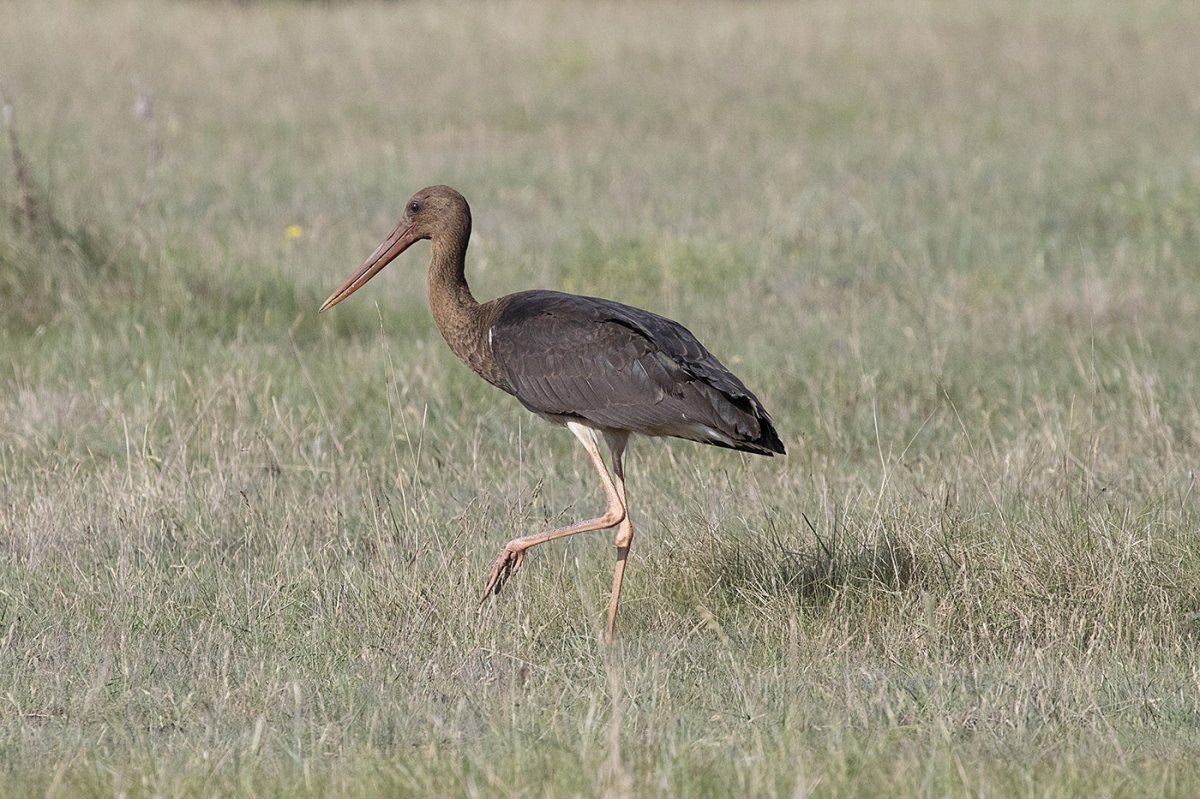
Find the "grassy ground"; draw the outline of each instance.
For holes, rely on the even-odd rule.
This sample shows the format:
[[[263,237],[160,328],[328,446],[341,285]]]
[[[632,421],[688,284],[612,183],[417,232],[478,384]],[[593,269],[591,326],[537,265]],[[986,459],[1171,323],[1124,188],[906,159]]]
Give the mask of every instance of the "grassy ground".
[[[31,218],[0,146],[0,490],[0,794],[17,795],[770,795],[1193,796],[1200,792],[1200,500],[1195,473],[1200,452],[1200,81],[1200,14],[1192,3],[1021,2],[573,5],[70,3],[9,2],[0,29],[0,71],[40,203]],[[595,512],[602,499],[572,437],[541,424],[454,361],[427,315],[420,246],[344,306],[318,318],[315,307],[393,224],[407,195],[435,181],[458,186],[475,205],[470,277],[480,297],[537,285],[613,297],[682,319],[765,399],[791,453],[772,461],[684,443],[636,442],[630,461],[636,539],[616,647],[598,644],[614,552],[605,534],[537,550],[500,602],[477,617],[474,602],[488,564],[507,538]]]

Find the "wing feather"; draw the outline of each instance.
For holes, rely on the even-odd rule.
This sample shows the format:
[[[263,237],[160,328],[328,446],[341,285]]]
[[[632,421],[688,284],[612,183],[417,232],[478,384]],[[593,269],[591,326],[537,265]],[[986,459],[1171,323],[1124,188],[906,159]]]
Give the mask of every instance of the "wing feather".
[[[549,417],[582,419],[602,428],[622,429],[653,435],[673,435],[766,454],[784,451],[767,414],[755,396],[682,325],[652,313],[608,300],[535,290],[506,297],[490,331],[492,353],[517,399],[530,410]]]

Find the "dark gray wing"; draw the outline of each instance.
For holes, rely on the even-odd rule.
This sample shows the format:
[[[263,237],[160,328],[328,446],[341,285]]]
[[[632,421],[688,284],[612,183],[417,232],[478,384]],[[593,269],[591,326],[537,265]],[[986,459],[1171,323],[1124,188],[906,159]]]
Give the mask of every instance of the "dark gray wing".
[[[684,327],[664,317],[612,301],[546,291],[533,291],[507,296],[490,330],[490,348],[514,395],[530,410],[544,415],[577,418],[605,428],[628,430],[649,435],[671,435],[764,454],[785,451],[760,401]]]

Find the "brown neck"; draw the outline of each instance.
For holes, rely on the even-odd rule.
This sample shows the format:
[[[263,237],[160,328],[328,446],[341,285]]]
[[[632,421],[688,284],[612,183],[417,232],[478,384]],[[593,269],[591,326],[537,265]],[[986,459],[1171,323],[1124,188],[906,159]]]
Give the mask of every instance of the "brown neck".
[[[432,238],[432,256],[428,276],[429,301],[434,320],[443,337],[457,357],[478,373],[491,381],[491,354],[487,344],[483,308],[473,297],[465,277],[465,259],[471,228],[470,218],[466,217],[458,220]]]

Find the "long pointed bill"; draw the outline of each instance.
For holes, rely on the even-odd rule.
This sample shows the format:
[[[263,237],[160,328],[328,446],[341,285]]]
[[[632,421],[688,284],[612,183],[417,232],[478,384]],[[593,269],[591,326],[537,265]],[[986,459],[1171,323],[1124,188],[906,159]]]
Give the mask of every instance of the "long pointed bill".
[[[326,299],[318,311],[323,312],[342,301],[364,285],[390,262],[406,249],[418,240],[409,227],[402,224],[396,227],[355,272],[350,275],[343,284]]]

